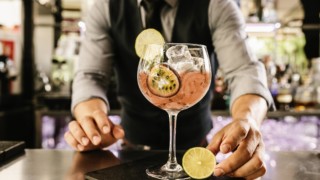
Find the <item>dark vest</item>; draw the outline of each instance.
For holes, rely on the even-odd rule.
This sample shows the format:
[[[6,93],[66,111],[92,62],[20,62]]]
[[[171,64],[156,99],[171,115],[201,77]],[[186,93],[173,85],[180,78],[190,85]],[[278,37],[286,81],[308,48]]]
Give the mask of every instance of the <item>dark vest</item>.
[[[112,36],[115,54],[114,65],[117,79],[118,91],[117,89],[118,96],[122,109],[121,115],[122,123],[126,133],[126,138],[133,143],[138,144],[148,145],[156,149],[167,149],[169,145],[169,129],[168,116],[166,112],[154,106],[144,98],[138,87],[137,80],[137,68],[139,60],[138,56],[135,54],[134,45],[137,35],[143,30],[139,7],[136,0],[110,0],[110,6],[111,28],[109,32]],[[209,0],[182,0],[179,5],[172,34],[172,42],[181,43],[194,43],[206,45],[210,55],[213,51],[213,49],[210,32],[208,25],[208,10]],[[212,127],[210,106],[211,98],[211,92],[210,90],[201,101],[189,109],[183,111],[178,115],[177,128],[177,149],[186,149],[190,147],[198,145],[205,137]]]

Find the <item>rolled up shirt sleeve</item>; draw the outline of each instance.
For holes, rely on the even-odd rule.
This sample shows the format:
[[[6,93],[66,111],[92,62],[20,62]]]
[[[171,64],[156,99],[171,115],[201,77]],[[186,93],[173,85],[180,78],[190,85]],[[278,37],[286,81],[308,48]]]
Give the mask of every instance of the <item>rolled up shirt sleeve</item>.
[[[231,97],[230,108],[236,99],[245,94],[255,94],[263,97],[266,101],[270,109],[274,109],[274,104],[273,99],[267,85],[266,71],[264,66],[255,56],[252,52],[249,46],[245,29],[245,24],[244,19],[237,5],[231,0],[211,0],[209,10],[209,26],[211,30],[213,43],[219,64],[219,67],[224,74],[225,80],[228,85],[228,89],[230,92]]]
[[[81,47],[78,64],[75,66],[77,67],[75,71],[72,88],[72,98],[71,111],[73,112],[74,107],[79,103],[86,100],[93,98],[100,98],[105,101],[109,108],[109,105],[106,94],[107,94],[107,88],[110,81],[110,77],[112,72],[112,64],[114,55],[112,48],[112,40],[108,33],[107,33],[110,26],[110,20],[108,12],[109,5],[109,1],[105,0],[97,0],[90,11],[85,19],[86,29],[84,37],[81,42]]]

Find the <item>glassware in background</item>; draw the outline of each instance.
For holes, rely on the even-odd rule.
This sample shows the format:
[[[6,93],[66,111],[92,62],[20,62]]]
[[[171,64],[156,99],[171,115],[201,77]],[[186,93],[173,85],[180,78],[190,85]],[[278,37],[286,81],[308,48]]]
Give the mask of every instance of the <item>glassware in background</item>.
[[[53,86],[53,90],[56,92],[58,92],[61,94],[69,95],[70,93],[70,91],[71,73],[69,69],[69,65],[67,64],[67,60],[63,58],[54,58],[52,61],[52,72],[51,77]]]
[[[290,104],[292,103],[293,99],[292,91],[291,86],[288,82],[286,78],[285,79],[284,77],[280,79],[278,90],[278,93],[276,97],[276,101],[278,102],[279,110],[287,111],[290,110]]]
[[[190,179],[184,171],[181,165],[178,164],[176,157],[176,129],[177,117],[180,111],[190,108],[202,99],[207,92],[210,86],[212,74],[210,61],[206,46],[197,44],[175,43],[167,43],[162,46],[162,45],[151,44],[146,46],[143,54],[140,60],[138,68],[137,76],[139,88],[146,99],[159,108],[166,111],[169,117],[170,129],[169,156],[167,163],[163,165],[151,167],[146,170],[146,173],[153,178],[162,179]]]
[[[304,83],[300,86],[298,87],[294,96],[295,105],[295,109],[299,111],[300,111],[313,108],[314,106],[315,108],[315,99],[314,95],[315,90],[313,86],[312,85],[310,77],[306,78]]]
[[[298,87],[294,97],[295,103],[295,108],[298,110],[312,109],[316,109],[320,108],[320,58],[313,58],[311,62],[311,67],[310,72],[304,80],[304,83],[300,86]]]
[[[8,56],[0,54],[0,96],[8,96],[12,94],[11,89],[12,84],[11,83],[17,78],[18,74],[18,72],[15,64],[13,60],[8,57]]]
[[[312,74],[311,76],[312,80],[312,84],[314,87],[315,88],[314,93],[315,98],[316,108],[320,108],[320,57],[316,58],[313,58],[312,61],[312,68],[311,72]]]
[[[241,0],[240,6],[242,13],[243,14],[246,21],[249,22],[259,22],[261,20],[262,8],[261,4],[261,0]]]
[[[59,39],[57,48],[55,50],[54,55],[52,59],[52,66],[51,77],[53,88],[53,92],[56,92],[62,95],[66,95],[68,96],[70,95],[71,85],[73,77],[74,70],[77,68],[77,64],[79,56],[80,42],[80,38],[79,34],[75,33],[66,33],[62,35],[61,35]]]
[[[277,12],[275,8],[275,5],[274,0],[265,0],[264,4],[263,4],[262,21],[268,23],[273,23],[278,22]]]
[[[227,90],[227,85],[224,81],[224,74],[221,69],[217,69],[217,71],[214,79],[214,83],[215,85],[213,90],[213,98],[211,104],[211,109],[214,110],[226,110],[229,106],[230,99],[229,94]]]
[[[52,91],[52,86],[50,77],[40,68],[38,66],[37,71],[37,76],[35,82],[35,89],[37,93],[46,93],[44,92],[48,93]]]

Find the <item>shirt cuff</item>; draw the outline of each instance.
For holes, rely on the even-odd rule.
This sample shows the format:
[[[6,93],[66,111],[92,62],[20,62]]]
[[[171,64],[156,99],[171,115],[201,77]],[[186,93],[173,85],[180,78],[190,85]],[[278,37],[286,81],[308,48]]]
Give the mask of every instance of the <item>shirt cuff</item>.
[[[255,76],[249,73],[245,74],[243,74],[239,76],[234,77],[231,84],[229,84],[229,88],[231,96],[230,99],[230,105],[229,109],[231,110],[232,105],[236,99],[243,95],[250,94],[254,94],[262,97],[266,100],[268,107],[268,111],[272,111],[276,110],[274,101],[270,91],[268,88],[266,83],[264,83],[264,77],[262,74]]]
[[[73,88],[71,106],[71,112],[73,116],[74,114],[74,109],[76,105],[84,101],[95,98],[99,98],[103,100],[106,103],[108,111],[110,110],[110,106],[106,95],[107,93],[106,87],[105,87],[102,85],[98,85],[98,84],[88,80],[84,79],[82,80],[77,82],[73,84]]]

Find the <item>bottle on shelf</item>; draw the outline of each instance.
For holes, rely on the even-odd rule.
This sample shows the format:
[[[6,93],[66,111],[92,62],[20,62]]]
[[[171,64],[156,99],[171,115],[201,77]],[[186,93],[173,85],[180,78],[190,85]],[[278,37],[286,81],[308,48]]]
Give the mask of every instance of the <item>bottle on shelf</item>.
[[[292,90],[291,86],[288,82],[288,79],[286,77],[282,77],[280,80],[278,89],[278,93],[276,97],[276,100],[278,104],[278,108],[279,110],[288,111],[291,109],[291,105],[293,100]]]
[[[226,91],[227,88],[225,83],[224,80],[223,71],[222,73],[221,69],[218,69],[214,80],[213,101],[212,99],[212,101],[211,108],[214,110],[224,110],[228,109],[229,104],[229,97],[227,92]]]
[[[316,108],[320,108],[320,57],[316,58],[313,58],[312,61],[312,72],[311,70],[312,76],[312,84],[314,88],[315,103]]]
[[[262,12],[262,8],[261,1],[263,0],[241,0],[240,5],[241,10],[244,17],[247,22],[256,23],[260,21],[261,21]]]
[[[295,108],[296,110],[315,109],[319,109],[320,107],[320,58],[313,58],[311,62],[311,67],[310,72],[304,80],[303,84],[297,88],[297,90],[294,97],[295,104]]]
[[[262,15],[262,21],[266,23],[274,23],[278,22],[277,12],[275,8],[275,5],[274,0],[265,0],[265,2],[263,6]]]
[[[295,110],[300,111],[301,111],[312,108],[315,106],[314,95],[314,88],[312,85],[310,77],[306,77],[302,85],[298,87],[294,96],[295,108]]]

